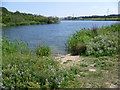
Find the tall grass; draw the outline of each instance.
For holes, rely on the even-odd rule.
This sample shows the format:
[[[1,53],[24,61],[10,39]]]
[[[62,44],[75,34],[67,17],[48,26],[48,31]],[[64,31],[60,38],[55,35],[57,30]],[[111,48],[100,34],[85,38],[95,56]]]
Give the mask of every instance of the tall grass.
[[[29,53],[30,51],[27,45],[28,44],[22,41],[14,40],[13,42],[4,38],[2,40],[2,53],[5,54],[19,53],[26,54],[24,53]]]
[[[50,56],[51,54],[51,52],[50,47],[46,46],[39,45],[41,46],[37,47],[36,51],[36,55],[39,56]]]

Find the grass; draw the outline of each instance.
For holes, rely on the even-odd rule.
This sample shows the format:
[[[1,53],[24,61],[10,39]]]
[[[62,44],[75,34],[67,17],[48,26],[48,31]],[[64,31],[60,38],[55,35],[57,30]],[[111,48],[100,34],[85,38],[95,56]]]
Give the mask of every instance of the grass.
[[[82,61],[78,62],[80,63],[80,67],[78,68],[83,69],[81,72],[83,73],[81,74],[80,72],[80,78],[82,74],[83,76],[84,77],[78,79],[81,79],[79,80],[85,82],[84,87],[95,88],[100,88],[109,87],[114,84],[111,82],[115,82],[117,83],[113,85],[118,85],[118,68],[117,70],[118,66],[118,56],[111,57],[107,56],[104,56],[102,57],[97,58],[93,57],[88,57]],[[89,71],[89,68],[90,69],[94,69],[97,71]],[[88,71],[85,71],[84,69],[88,70]]]
[[[50,48],[47,46],[41,46],[37,47],[35,53],[32,53],[30,49],[28,48],[27,44],[21,41],[17,41],[17,40],[12,42],[8,40],[4,39],[2,39],[2,83],[5,88],[12,88],[10,87],[17,88],[52,88],[50,89],[59,88],[117,88],[118,82],[118,60],[119,56],[118,53],[116,53],[112,52],[112,54],[108,54],[109,50],[110,49],[106,49],[107,52],[101,52],[105,55],[98,54],[99,56],[92,52],[95,50],[91,50],[92,54],[87,55],[86,51],[88,50],[88,46],[92,49],[95,45],[97,41],[98,43],[99,41],[98,45],[103,44],[103,46],[106,46],[102,43],[108,41],[108,39],[114,42],[110,43],[108,47],[112,46],[112,48],[115,48],[117,44],[116,42],[118,34],[119,29],[119,24],[115,24],[117,25],[113,25],[101,28],[93,28],[94,30],[95,31],[91,30],[84,29],[80,31],[79,31],[71,36],[68,42],[68,48],[69,52],[73,52],[73,49],[76,54],[75,49],[77,50],[77,54],[81,54],[81,53],[85,56],[82,56],[83,60],[78,60],[77,64],[72,65],[74,66],[64,67],[66,64],[74,62],[72,60],[68,60],[64,63],[61,65],[54,57],[50,55]],[[92,42],[94,42],[92,45],[88,44]],[[101,40],[105,40],[107,41],[99,42],[101,41]],[[85,52],[83,48],[83,47],[85,47]],[[82,47],[83,51],[80,51]],[[77,43],[79,45],[76,47]],[[106,55],[103,53],[107,53]],[[116,49],[115,52],[117,52]],[[108,36],[111,35],[110,37]],[[99,48],[102,49],[104,48]]]
[[[70,71],[71,69],[75,74],[75,78],[74,80],[69,82],[68,86],[65,87],[70,88],[117,88],[118,84],[119,84],[118,77],[118,55],[113,56],[115,57],[105,56],[103,56],[98,58],[89,56],[90,57],[82,57],[85,59],[81,60],[78,60],[78,63],[75,65],[71,66],[71,67]],[[65,63],[64,62],[64,67],[65,65],[66,64],[67,66],[67,63]],[[75,61],[70,61],[73,62]],[[92,70],[94,71],[91,71]]]
[[[46,46],[39,46],[36,50],[36,55],[39,56],[50,56],[51,54],[51,52],[50,47]]]

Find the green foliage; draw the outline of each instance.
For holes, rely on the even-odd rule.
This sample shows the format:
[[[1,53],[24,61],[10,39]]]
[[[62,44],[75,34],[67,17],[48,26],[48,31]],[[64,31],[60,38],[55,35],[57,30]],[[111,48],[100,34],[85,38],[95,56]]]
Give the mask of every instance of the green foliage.
[[[39,46],[36,50],[36,55],[41,56],[49,56],[51,53],[50,47],[46,46]]]
[[[3,72],[3,85],[6,87],[23,88],[60,88],[65,87],[68,83],[69,81],[74,80],[75,76],[73,76],[77,73],[76,69],[63,69],[58,66],[58,62],[56,61],[53,60],[55,59],[48,57],[50,58],[43,57],[45,58],[39,58],[39,59],[36,57],[32,58],[34,57],[27,55],[21,55],[15,54],[15,56],[4,56],[3,67],[2,74]]]
[[[22,88],[62,88],[67,86],[69,82],[75,80],[75,74],[76,74],[80,71],[75,67],[74,67],[63,69],[55,59],[54,61],[54,58],[50,56],[48,57],[39,57],[36,55],[30,52],[30,49],[27,53],[25,50],[23,51],[26,47],[25,43],[24,45],[20,42],[11,42],[7,40],[3,39],[2,40],[3,45],[2,48],[3,53],[2,58],[3,62],[2,63],[2,70],[3,86],[7,87]],[[49,49],[47,48],[49,47],[43,47],[43,46],[39,48],[40,50],[40,51],[44,52]],[[44,55],[48,55],[49,51],[47,54],[45,53]],[[40,52],[37,54],[41,53],[41,52],[37,51]],[[43,54],[39,54],[41,55],[43,55]]]
[[[93,55],[98,57],[99,56],[111,56],[115,54],[117,54],[118,46],[118,33],[112,33],[108,35],[100,35],[96,37],[94,37],[94,39],[87,43],[86,44],[87,49],[86,54],[89,55]]]
[[[39,59],[34,57],[33,59],[30,55],[26,55],[28,56],[22,54],[18,55],[19,54],[13,54],[16,56],[12,56],[8,55],[6,58],[4,55],[3,68],[3,72],[2,70],[3,76],[3,85],[6,87],[10,87],[12,86],[16,88],[36,88],[49,87],[49,83],[47,86],[47,84],[49,82],[50,84],[55,81],[50,80],[52,79],[52,76],[54,76],[54,72],[53,71],[51,71],[57,68],[56,64],[58,64],[51,58],[52,59],[48,58],[39,58]],[[47,82],[46,80],[49,79],[49,81]]]
[[[115,24],[115,25],[108,26],[100,28],[94,27],[92,28],[94,29],[88,30],[85,29],[78,31],[70,37],[67,43],[67,47],[68,51],[69,52],[73,54],[77,54],[78,56],[78,54],[91,55],[98,57],[99,56],[110,56],[116,54],[117,54],[118,50],[118,31],[120,31],[120,26],[119,24]]]
[[[29,47],[28,49],[27,44],[22,41],[15,40],[12,42],[3,38],[2,41],[2,47],[3,45],[2,49],[2,53],[3,55],[6,54],[12,54],[17,52],[18,53],[24,53],[24,54],[29,52]]]
[[[68,52],[69,52],[75,55],[78,54],[84,54],[86,49],[85,41],[86,42],[88,42],[94,35],[94,33],[89,30],[83,29],[81,31],[77,31],[76,33],[71,36],[67,42],[67,46]]]
[[[57,17],[46,17],[39,15],[34,15],[25,13],[21,13],[18,11],[14,12],[14,13],[9,11],[5,8],[4,7],[0,7],[2,10],[3,11],[0,11],[1,14],[2,12],[2,23],[6,24],[8,26],[14,26],[23,25],[27,25],[42,24],[46,24],[59,23],[59,18]]]
[[[83,54],[85,53],[86,49],[86,45],[83,43],[77,43],[77,45],[74,45],[73,48],[72,46],[70,50],[72,53],[72,55]]]

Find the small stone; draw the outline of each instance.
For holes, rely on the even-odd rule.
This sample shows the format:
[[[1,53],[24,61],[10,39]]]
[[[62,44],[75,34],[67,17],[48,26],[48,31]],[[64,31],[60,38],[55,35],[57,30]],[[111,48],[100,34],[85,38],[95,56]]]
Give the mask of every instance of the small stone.
[[[67,54],[66,56],[71,56],[71,54]]]
[[[95,69],[89,69],[89,71],[93,71],[93,72],[97,70]]]
[[[96,64],[92,64],[89,66],[93,66],[92,67]]]

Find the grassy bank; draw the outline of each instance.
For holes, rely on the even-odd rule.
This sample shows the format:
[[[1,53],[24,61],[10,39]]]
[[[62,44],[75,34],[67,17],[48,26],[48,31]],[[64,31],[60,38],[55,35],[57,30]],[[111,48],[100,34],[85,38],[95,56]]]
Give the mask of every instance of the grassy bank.
[[[76,64],[69,59],[64,63],[62,65],[60,62],[50,55],[51,51],[49,47],[47,46],[40,46],[35,48],[37,49],[33,52],[28,48],[27,44],[21,41],[16,41],[12,42],[8,40],[2,38],[2,81],[3,85],[2,86],[10,88],[10,87],[19,88],[117,88],[118,82],[118,57],[119,57],[117,52],[118,48],[117,44],[118,42],[118,32],[120,29],[120,25],[118,24],[114,24],[116,25],[106,26],[108,27],[99,28],[95,27],[91,30],[84,29],[76,32],[76,33],[72,35],[68,41],[68,51],[74,55],[84,55],[80,57],[84,58],[82,59],[77,60]],[[74,64],[70,66],[67,66],[68,62]]]

